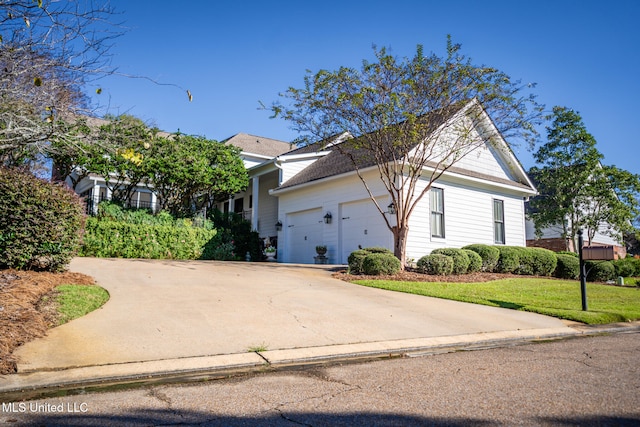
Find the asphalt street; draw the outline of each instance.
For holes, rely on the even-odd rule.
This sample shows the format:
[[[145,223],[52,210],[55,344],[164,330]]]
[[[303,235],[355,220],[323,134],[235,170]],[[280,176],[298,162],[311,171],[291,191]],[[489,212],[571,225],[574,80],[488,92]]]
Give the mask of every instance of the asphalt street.
[[[126,425],[131,426],[321,426],[492,426],[496,425],[575,426],[640,426],[640,332],[636,331],[600,336],[591,336],[489,349],[441,354],[415,354],[411,357],[334,365],[323,365],[246,374],[225,379],[188,384],[150,386],[118,391],[108,391],[31,401],[3,403],[0,414],[0,425],[23,426],[43,425],[94,426]]]

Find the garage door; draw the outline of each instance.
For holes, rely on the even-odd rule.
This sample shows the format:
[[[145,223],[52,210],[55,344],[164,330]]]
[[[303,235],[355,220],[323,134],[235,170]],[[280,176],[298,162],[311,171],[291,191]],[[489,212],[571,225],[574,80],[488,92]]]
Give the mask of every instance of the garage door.
[[[287,231],[288,235],[287,242],[287,262],[310,264],[314,263],[314,257],[316,254],[315,247],[322,244],[322,231],[323,221],[322,210],[319,208],[288,214],[287,222]]]
[[[346,264],[349,254],[360,247],[364,248],[369,247],[378,246],[392,248],[392,235],[385,222],[373,203],[370,199],[355,202],[345,203],[340,206],[341,212],[340,218],[341,254],[341,262]]]

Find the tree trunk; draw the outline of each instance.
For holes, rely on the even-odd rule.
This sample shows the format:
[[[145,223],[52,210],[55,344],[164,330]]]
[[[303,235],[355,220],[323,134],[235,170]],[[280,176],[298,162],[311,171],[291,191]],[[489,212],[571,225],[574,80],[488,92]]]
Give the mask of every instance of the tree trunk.
[[[409,230],[408,224],[404,226],[400,227],[397,226],[393,227],[394,243],[394,255],[400,260],[401,264],[401,269],[404,270],[406,263],[406,247]]]

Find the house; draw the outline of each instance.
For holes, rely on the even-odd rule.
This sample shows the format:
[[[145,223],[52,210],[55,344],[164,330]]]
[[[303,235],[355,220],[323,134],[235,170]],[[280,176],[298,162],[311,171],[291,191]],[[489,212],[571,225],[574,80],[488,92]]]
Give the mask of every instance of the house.
[[[246,212],[262,238],[276,239],[279,262],[300,263],[313,263],[316,245],[327,245],[329,263],[344,264],[352,251],[362,247],[379,246],[393,248],[393,236],[356,173],[356,168],[340,148],[351,135],[343,134],[330,141],[286,151],[249,166],[250,185],[246,192],[235,196],[233,210]],[[482,107],[474,99],[444,119],[444,124],[465,119],[465,111],[480,109],[481,120],[475,124],[476,135],[486,135],[480,127],[492,128],[494,137],[483,140],[479,147],[468,153],[436,181],[426,197],[422,198],[411,217],[406,259],[417,259],[439,247],[460,247],[473,243],[526,246],[524,202],[537,192],[523,168]],[[379,206],[388,208],[385,214],[394,222],[390,196],[379,177],[375,163],[359,163],[359,171],[366,179]],[[242,148],[248,162],[262,159],[255,153],[264,146],[259,139],[253,142],[241,135],[235,142],[230,139],[226,143],[249,143]],[[219,207],[228,210],[232,203],[228,201]],[[418,184],[423,188],[429,182],[426,178]],[[424,169],[425,176],[431,171],[428,164]],[[274,147],[285,148],[281,143]]]

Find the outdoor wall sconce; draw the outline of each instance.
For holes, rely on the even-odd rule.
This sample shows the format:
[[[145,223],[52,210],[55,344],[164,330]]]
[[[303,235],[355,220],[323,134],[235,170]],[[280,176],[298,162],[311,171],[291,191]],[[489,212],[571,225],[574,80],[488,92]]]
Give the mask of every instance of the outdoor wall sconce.
[[[330,212],[327,212],[325,216],[324,217],[324,221],[326,224],[330,224],[332,221],[332,216]]]
[[[282,229],[283,224],[282,223],[279,219],[275,225],[275,227],[277,231],[281,231]]]
[[[396,212],[395,206],[394,206],[393,202],[387,206],[388,210],[387,213],[394,215]]]

